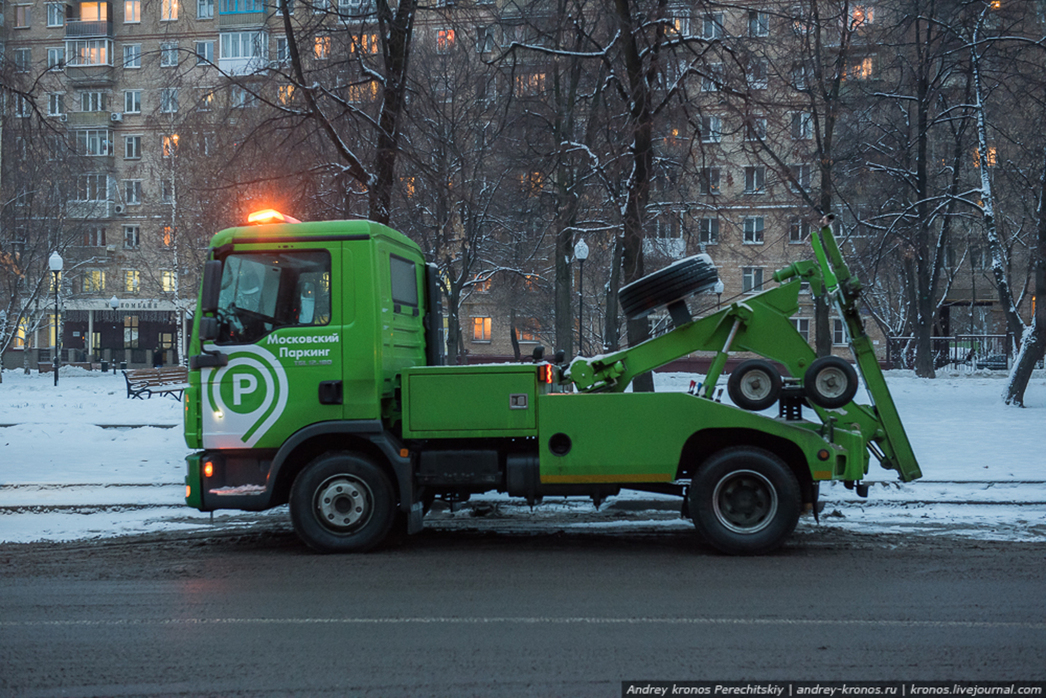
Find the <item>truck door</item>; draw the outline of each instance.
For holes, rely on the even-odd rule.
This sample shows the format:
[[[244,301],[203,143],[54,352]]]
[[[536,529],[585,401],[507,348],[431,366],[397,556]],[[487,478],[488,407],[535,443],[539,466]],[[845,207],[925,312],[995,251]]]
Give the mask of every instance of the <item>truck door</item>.
[[[339,266],[340,248],[235,251],[224,258],[217,315],[219,336],[205,348],[219,351],[229,358],[226,366],[201,370],[203,447],[223,449],[250,448],[277,448],[287,437],[305,425],[341,417],[341,310],[331,271]]]

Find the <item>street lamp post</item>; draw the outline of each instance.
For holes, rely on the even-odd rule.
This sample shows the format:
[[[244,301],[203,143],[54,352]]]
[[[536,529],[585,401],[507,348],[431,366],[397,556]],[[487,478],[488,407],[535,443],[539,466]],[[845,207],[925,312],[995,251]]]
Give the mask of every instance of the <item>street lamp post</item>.
[[[118,298],[114,294],[109,301],[108,304],[114,312],[118,309],[120,302]],[[117,370],[115,359],[112,359],[113,369],[114,376],[116,374]]]
[[[583,265],[589,254],[589,248],[583,239],[579,239],[575,245],[574,250],[575,259],[579,261],[579,334],[578,355],[583,355]]]
[[[49,267],[54,276],[55,308],[54,324],[55,340],[55,347],[54,356],[52,362],[52,368],[54,372],[54,386],[57,387],[59,379],[60,351],[59,300],[59,277],[63,267],[63,259],[57,251],[54,251],[49,258]]]
[[[717,311],[720,307],[721,303],[721,296],[725,289],[725,286],[721,279],[720,279],[715,283],[714,290],[717,296]]]

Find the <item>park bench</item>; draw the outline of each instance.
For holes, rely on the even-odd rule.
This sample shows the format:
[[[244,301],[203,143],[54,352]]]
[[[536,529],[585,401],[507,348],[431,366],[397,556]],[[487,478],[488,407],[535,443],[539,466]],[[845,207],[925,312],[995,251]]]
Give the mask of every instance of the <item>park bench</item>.
[[[188,386],[188,369],[183,366],[133,369],[123,371],[127,384],[128,398],[148,398],[154,395],[169,395],[180,401],[185,390]]]

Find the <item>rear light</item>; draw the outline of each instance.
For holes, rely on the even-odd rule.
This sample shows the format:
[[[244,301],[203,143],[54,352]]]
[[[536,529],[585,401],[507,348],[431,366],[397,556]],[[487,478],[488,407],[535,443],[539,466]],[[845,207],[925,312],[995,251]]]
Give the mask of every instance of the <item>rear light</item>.
[[[549,384],[553,383],[553,365],[546,363],[539,366],[538,376],[540,381]]]
[[[187,485],[186,485],[186,492],[185,496],[187,500],[188,499],[192,496],[192,491],[191,486]]]
[[[213,476],[214,472],[214,462],[209,460],[204,462],[203,467],[203,473],[204,477],[209,478]]]

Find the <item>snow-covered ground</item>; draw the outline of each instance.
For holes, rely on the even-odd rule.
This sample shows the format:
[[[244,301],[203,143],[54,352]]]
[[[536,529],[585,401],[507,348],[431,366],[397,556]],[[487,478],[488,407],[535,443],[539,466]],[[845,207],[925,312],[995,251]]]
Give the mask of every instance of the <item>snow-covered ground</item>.
[[[55,388],[52,376],[5,370],[0,388],[0,542],[66,541],[162,531],[217,529],[248,526],[285,515],[285,510],[264,514],[221,512],[212,517],[184,507],[184,458],[187,452],[181,433],[182,405],[172,399],[128,400],[123,375],[65,367]],[[799,529],[818,526],[869,532],[912,532],[1003,540],[1046,540],[1046,375],[1040,370],[1029,385],[1025,410],[1002,405],[1003,373],[945,374],[933,381],[916,379],[910,372],[888,372],[888,381],[924,474],[921,480],[904,485],[892,473],[873,466],[871,496],[865,501],[840,485],[822,486],[822,499],[826,504],[819,524],[804,516]],[[642,502],[652,502],[649,520],[632,515],[628,521],[562,516],[592,504],[549,502],[533,511],[539,520],[558,527],[628,530],[628,526],[689,526],[658,509],[658,496],[625,492],[609,505],[642,511]],[[659,391],[683,391],[700,375],[656,373],[656,386]],[[504,515],[530,521],[530,509],[502,496],[487,497]]]

